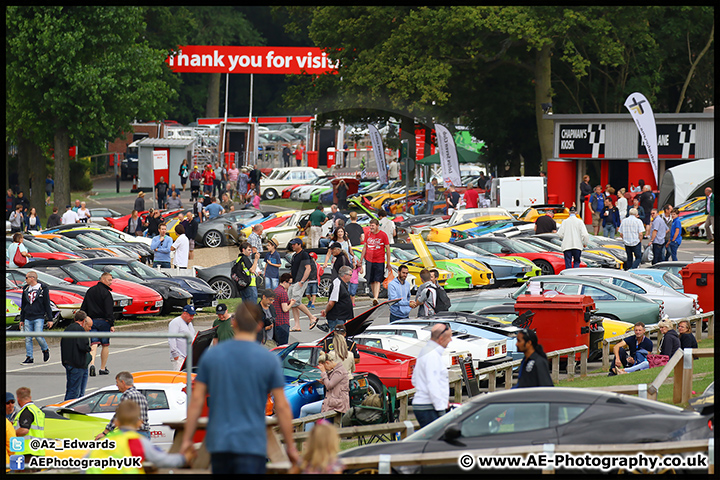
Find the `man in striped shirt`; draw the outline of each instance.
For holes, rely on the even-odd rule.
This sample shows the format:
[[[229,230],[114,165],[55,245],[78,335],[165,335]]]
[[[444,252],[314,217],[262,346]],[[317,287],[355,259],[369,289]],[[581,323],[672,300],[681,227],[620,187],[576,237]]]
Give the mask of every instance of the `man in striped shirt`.
[[[125,371],[116,374],[116,384],[122,395],[119,402],[130,399],[139,405],[140,409],[140,417],[142,420],[142,424],[136,431],[150,439],[150,428],[148,418],[148,405],[147,398],[140,391],[135,388],[132,373]],[[99,440],[116,428],[115,421],[116,417],[115,414],[102,433],[98,434],[95,439]]]

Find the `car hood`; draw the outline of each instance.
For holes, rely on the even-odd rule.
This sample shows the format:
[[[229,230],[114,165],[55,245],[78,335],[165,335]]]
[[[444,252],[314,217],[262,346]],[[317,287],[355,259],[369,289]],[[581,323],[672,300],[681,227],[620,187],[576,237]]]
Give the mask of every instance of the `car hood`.
[[[383,302],[366,310],[352,319],[345,322],[346,334],[348,338],[362,333],[373,323],[375,319],[381,316],[385,317],[389,317],[389,312],[390,306],[398,302],[400,299],[396,299]],[[325,338],[333,335],[333,332],[330,332],[317,342],[319,344],[323,342]]]

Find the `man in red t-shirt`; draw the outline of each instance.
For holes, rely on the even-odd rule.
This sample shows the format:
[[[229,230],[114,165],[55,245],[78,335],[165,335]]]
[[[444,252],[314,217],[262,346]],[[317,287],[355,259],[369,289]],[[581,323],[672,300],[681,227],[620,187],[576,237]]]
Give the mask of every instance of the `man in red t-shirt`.
[[[212,193],[213,183],[216,177],[215,173],[212,169],[209,164],[207,164],[202,174],[204,181],[203,180],[204,189],[204,193],[208,195]]]
[[[465,207],[466,209],[474,208],[478,208],[478,201],[479,195],[477,191],[473,188],[471,183],[469,183],[466,192],[464,193]]]
[[[380,286],[385,277],[385,268],[390,271],[390,249],[388,237],[381,229],[377,219],[370,220],[370,233],[366,236],[361,257],[361,261],[360,274],[363,274],[362,259],[366,260],[367,275],[365,275],[366,281],[370,283],[371,290],[373,295],[373,305],[377,305]]]

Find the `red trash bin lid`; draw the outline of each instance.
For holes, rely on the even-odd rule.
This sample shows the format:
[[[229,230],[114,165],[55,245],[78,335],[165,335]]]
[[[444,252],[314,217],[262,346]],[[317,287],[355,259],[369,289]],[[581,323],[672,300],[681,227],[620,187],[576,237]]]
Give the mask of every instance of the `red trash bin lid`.
[[[685,277],[690,276],[694,273],[714,273],[714,261],[709,261],[707,262],[697,262],[689,264],[682,268],[680,272],[681,276]]]
[[[521,308],[531,308],[534,304],[541,308],[570,309],[577,308],[579,304],[584,309],[589,306],[594,309],[595,305],[592,297],[585,295],[567,295],[561,294],[556,296],[548,297],[541,295],[518,295],[516,302],[516,309]]]

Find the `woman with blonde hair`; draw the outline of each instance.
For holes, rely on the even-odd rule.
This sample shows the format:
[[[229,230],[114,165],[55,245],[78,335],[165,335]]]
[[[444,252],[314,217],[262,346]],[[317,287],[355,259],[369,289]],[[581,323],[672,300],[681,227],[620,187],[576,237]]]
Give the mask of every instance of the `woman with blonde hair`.
[[[337,456],[340,445],[340,440],[337,430],[331,423],[323,419],[316,423],[308,438],[305,450],[300,466],[302,474],[339,474],[343,472],[343,465],[341,460]]]
[[[332,410],[340,413],[344,413],[348,411],[350,407],[349,384],[348,373],[334,351],[329,352],[320,352],[318,360],[318,368],[321,373],[321,377],[319,381],[325,386],[325,395],[324,399],[304,405],[301,409],[299,417],[303,417]],[[312,423],[304,425],[307,431],[313,428]]]

